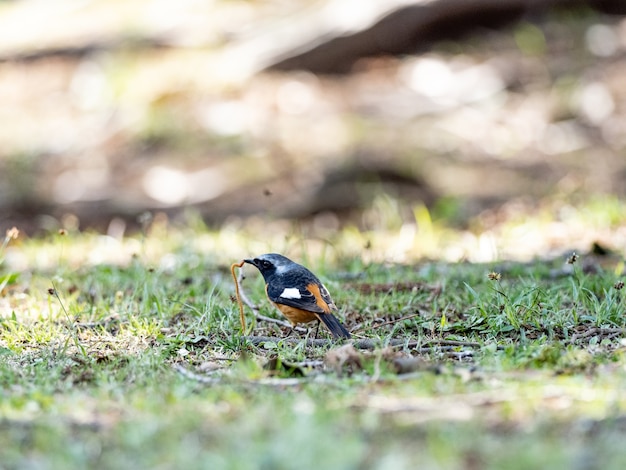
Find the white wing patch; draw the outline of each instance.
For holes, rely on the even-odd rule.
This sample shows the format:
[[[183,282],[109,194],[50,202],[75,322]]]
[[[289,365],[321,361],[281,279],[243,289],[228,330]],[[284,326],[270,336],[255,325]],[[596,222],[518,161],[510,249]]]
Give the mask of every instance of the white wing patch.
[[[298,288],[285,288],[281,294],[280,293],[280,297],[287,299],[299,299],[302,297]]]

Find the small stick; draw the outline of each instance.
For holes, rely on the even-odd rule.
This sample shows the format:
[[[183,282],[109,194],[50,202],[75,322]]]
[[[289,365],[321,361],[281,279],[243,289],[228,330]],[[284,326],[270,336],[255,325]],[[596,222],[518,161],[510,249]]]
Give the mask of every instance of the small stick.
[[[246,332],[246,326],[244,312],[243,304],[241,298],[239,284],[237,277],[235,273],[235,267],[242,268],[245,262],[246,261],[242,261],[238,263],[233,263],[231,266],[231,272],[235,285],[236,296],[240,312],[240,320],[242,332],[244,335]]]
[[[244,290],[242,285],[244,278],[243,271],[239,271],[241,272],[237,278],[236,283],[239,287],[239,295],[242,302],[250,308],[256,317],[260,310],[259,307],[254,304],[247,296]]]
[[[587,338],[594,335],[605,336],[611,335],[616,334],[614,335],[626,334],[626,328],[609,328],[593,327],[580,334],[574,334],[571,338],[570,342],[574,342],[581,339]]]
[[[393,324],[409,319],[420,316],[420,312],[415,314],[411,314],[406,316],[391,320],[378,324],[371,326],[371,329],[373,329],[388,325]]]

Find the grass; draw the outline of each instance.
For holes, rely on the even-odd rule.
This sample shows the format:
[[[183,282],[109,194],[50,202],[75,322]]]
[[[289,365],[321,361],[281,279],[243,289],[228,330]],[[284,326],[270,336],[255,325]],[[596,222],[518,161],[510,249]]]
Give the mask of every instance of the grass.
[[[209,469],[352,468],[625,468],[626,423],[624,389],[626,385],[626,304],[621,256],[582,254],[568,265],[567,256],[524,262],[458,263],[431,261],[392,262],[375,259],[376,235],[347,230],[341,239],[325,242],[292,234],[271,237],[265,242],[256,241],[245,229],[213,232],[196,223],[180,230],[154,225],[144,235],[117,240],[89,233],[52,234],[41,239],[6,239],[0,251],[0,390],[0,468],[205,468]],[[377,342],[376,349],[349,349],[328,341],[306,342],[307,332],[289,338],[277,324],[256,322],[253,337],[272,336],[271,342],[241,337],[238,311],[228,265],[246,255],[278,250],[303,261],[322,277],[340,307],[340,316],[357,341],[367,339]],[[276,316],[264,299],[261,276],[247,268],[243,288],[266,316]],[[436,227],[430,224],[429,243],[437,244]],[[354,245],[371,245],[360,257]]]

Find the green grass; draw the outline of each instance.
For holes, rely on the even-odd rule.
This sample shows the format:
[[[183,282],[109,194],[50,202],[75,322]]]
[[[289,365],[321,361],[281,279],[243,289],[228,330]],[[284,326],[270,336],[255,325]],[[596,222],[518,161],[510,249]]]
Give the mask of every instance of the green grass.
[[[626,400],[621,392],[626,386],[625,336],[626,290],[620,288],[622,259],[582,254],[572,265],[564,257],[523,263],[376,262],[355,254],[354,242],[363,246],[368,236],[347,230],[343,240],[323,242],[292,235],[262,243],[228,229],[216,233],[200,227],[178,231],[155,227],[144,235],[116,241],[89,234],[52,235],[40,240],[7,240],[0,251],[0,277],[3,281],[0,313],[0,468],[205,468],[209,469],[352,468],[625,468]],[[242,338],[229,265],[243,257],[275,249],[302,260],[323,278],[340,308],[339,315],[357,340],[376,340],[378,348],[356,352],[359,360],[338,369],[320,364],[327,354],[336,354],[341,345],[328,342],[306,343],[303,336],[286,338],[286,329],[266,322],[253,322],[250,310],[245,311],[254,337],[270,336],[275,339],[255,345],[253,338]],[[262,279],[247,266],[243,288],[266,316],[277,316],[264,299]],[[394,361],[416,359],[409,373],[398,375]],[[177,365],[212,382],[208,384],[177,372]],[[272,358],[286,366],[267,369]]]

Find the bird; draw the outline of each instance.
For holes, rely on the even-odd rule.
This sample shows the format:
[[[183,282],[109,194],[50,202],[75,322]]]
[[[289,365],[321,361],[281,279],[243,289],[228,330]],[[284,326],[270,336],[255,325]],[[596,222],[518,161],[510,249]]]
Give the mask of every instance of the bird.
[[[332,312],[337,310],[328,290],[310,270],[280,254],[274,253],[267,253],[251,259],[244,259],[243,261],[256,267],[262,275],[266,284],[266,293],[270,301],[289,321],[293,327],[300,323],[306,323],[317,320],[319,330],[319,322],[323,323],[330,332],[334,338],[351,338],[350,334]]]

